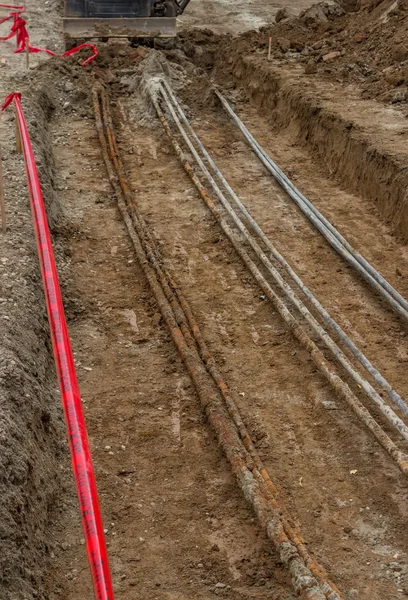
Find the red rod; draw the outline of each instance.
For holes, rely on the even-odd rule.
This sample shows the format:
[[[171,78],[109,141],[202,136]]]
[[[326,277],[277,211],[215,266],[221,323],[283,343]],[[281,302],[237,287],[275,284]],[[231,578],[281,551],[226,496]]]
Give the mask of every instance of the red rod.
[[[63,305],[61,293],[43,197],[34,155],[28,130],[21,103],[21,93],[14,93],[6,98],[2,111],[14,101],[20,130],[35,232],[45,294],[55,361],[66,422],[74,474],[76,484],[95,596],[96,600],[114,600],[113,590],[102,521],[94,472],[84,416],[72,351]]]

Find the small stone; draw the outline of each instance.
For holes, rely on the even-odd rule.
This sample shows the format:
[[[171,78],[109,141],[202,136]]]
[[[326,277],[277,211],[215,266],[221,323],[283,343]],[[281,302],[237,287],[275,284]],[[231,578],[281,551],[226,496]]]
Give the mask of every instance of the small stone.
[[[219,546],[217,545],[219,544],[214,543],[211,548],[211,551],[215,552],[219,552],[220,550]]]
[[[277,44],[280,50],[284,53],[288,52],[290,50],[291,46],[291,42],[286,38],[278,38],[277,40]]]
[[[278,10],[275,16],[275,22],[278,23],[288,18],[289,18],[289,14],[287,8],[285,7]]]
[[[408,98],[408,90],[399,90],[393,95],[391,99],[391,103],[394,104],[400,103],[406,101]]]
[[[135,60],[138,62],[144,58],[148,53],[148,49],[144,46],[139,46],[137,49],[129,54],[129,58]]]
[[[386,81],[391,85],[395,87],[399,86],[403,84],[405,80],[405,74],[403,70],[399,69],[395,70],[395,67],[389,67],[383,70],[383,74]]]
[[[361,0],[338,0],[338,3],[342,8],[344,10],[347,12],[356,12],[360,10],[361,4]]]
[[[333,51],[323,55],[322,59],[323,61],[324,62],[329,62],[341,56],[341,52],[337,51]]]
[[[63,542],[61,545],[62,550],[66,551],[67,549],[68,551],[69,546],[68,542]]]
[[[215,588],[222,589],[226,588],[227,586],[228,585],[220,582],[218,582],[215,586]]]
[[[314,60],[312,60],[308,62],[305,67],[305,74],[313,74],[317,73],[317,66]]]
[[[327,410],[338,410],[338,406],[334,401],[330,400],[323,400],[322,403],[323,407]]]
[[[160,324],[162,320],[162,316],[160,313],[156,313],[153,317],[152,320],[153,325],[156,327],[158,327]]]
[[[290,47],[293,51],[301,53],[299,52],[302,52],[304,50],[305,46],[303,43],[298,40],[292,40],[290,43]]]
[[[353,37],[353,41],[357,43],[361,43],[362,42],[366,39],[366,35],[362,33],[356,33]]]
[[[327,15],[326,17],[322,4],[324,3],[319,3],[307,9],[300,14],[300,17],[304,23],[308,27],[316,27],[323,24],[328,22]]]

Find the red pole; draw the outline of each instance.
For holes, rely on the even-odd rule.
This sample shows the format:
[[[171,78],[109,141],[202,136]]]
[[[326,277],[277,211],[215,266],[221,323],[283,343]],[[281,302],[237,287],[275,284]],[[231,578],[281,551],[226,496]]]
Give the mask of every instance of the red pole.
[[[80,394],[58,278],[52,244],[43,197],[34,155],[21,103],[21,93],[8,95],[2,110],[14,101],[20,130],[35,232],[44,288],[56,367],[66,422],[74,474],[76,484],[95,596],[96,600],[114,600],[113,590],[94,472]]]

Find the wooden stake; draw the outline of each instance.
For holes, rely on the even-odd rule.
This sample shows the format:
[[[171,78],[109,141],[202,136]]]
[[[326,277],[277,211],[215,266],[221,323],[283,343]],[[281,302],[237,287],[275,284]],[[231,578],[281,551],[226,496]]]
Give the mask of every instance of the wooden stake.
[[[2,160],[1,149],[0,152],[0,206],[2,225],[2,231],[4,235],[6,232],[6,216],[5,205],[4,188],[3,171]]]
[[[21,154],[22,152],[21,134],[18,120],[17,111],[15,113],[16,133],[16,152]]]
[[[30,67],[30,58],[29,41],[27,37],[26,42],[26,66],[28,70]]]
[[[268,57],[269,62],[271,59],[272,43],[272,37],[269,37],[269,42]]]

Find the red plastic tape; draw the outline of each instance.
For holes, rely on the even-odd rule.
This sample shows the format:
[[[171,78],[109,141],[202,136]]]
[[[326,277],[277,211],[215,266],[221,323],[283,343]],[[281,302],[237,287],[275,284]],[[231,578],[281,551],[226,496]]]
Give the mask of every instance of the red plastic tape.
[[[81,64],[85,66],[94,60],[98,55],[97,47],[93,44],[87,43],[82,44],[60,55],[46,48],[39,48],[35,47],[30,44],[30,38],[26,26],[26,20],[21,15],[25,10],[25,6],[17,6],[2,4],[0,4],[0,8],[5,8],[13,10],[10,14],[0,19],[0,24],[8,20],[14,19],[9,35],[4,37],[0,37],[0,41],[6,41],[11,39],[16,36],[17,40],[17,47],[14,53],[21,53],[26,51],[27,46],[30,53],[37,53],[44,52],[52,56],[57,57],[57,56],[66,57],[70,56],[80,51],[85,48],[90,48],[93,52],[93,54]]]
[[[66,421],[75,480],[78,494],[86,545],[93,583],[95,598],[99,600],[114,600],[113,590],[95,478],[85,421],[72,351],[64,310],[45,207],[34,155],[21,103],[21,93],[15,93],[8,96],[2,107],[3,111],[14,101],[20,131],[35,232],[44,288],[56,367]]]

